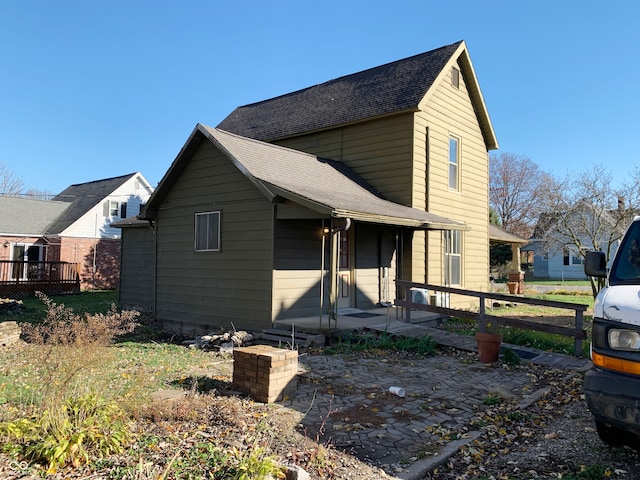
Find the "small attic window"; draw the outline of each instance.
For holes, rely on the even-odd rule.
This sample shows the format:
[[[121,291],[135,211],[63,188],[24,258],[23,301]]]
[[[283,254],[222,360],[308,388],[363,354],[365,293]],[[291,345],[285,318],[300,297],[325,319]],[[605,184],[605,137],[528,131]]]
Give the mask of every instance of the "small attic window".
[[[453,87],[457,89],[459,89],[459,82],[460,72],[456,67],[452,67],[451,78],[451,82]]]

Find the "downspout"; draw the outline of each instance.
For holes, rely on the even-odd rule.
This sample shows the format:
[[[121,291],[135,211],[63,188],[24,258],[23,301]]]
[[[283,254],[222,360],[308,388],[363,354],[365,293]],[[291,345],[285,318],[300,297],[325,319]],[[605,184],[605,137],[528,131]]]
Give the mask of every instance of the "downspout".
[[[429,213],[430,203],[430,128],[427,126],[425,134],[425,188],[425,211]],[[424,246],[424,256],[425,260],[424,269],[424,281],[427,285],[429,282],[429,242],[430,232],[427,228],[424,232],[425,237]]]
[[[320,280],[320,289],[319,322],[319,328],[322,328],[323,313],[324,293],[325,262],[325,254],[326,236],[330,230],[325,225],[325,218],[322,219],[321,232],[322,237],[321,242],[321,257]]]
[[[446,240],[444,230],[440,230],[440,250],[442,261],[441,275],[441,279],[440,284],[449,287],[445,283],[445,278],[448,278],[448,271],[446,274],[444,269],[448,269],[447,259],[446,252]]]
[[[96,213],[95,217],[94,236],[94,247],[93,251],[92,270],[92,287],[94,291],[96,288],[95,281],[96,273],[97,253],[98,239],[97,234],[98,236],[98,216]]]
[[[395,236],[396,250],[396,271],[395,278],[397,279],[404,280],[403,267],[404,258],[403,251],[403,230],[397,227]],[[403,294],[404,287],[400,287],[396,282],[395,287],[395,299],[406,299],[406,294],[407,293]],[[404,319],[404,309],[401,309],[401,319]]]
[[[329,327],[332,319],[334,321],[334,325],[337,329],[337,310],[338,288],[339,262],[340,236],[342,231],[347,231],[351,225],[351,218],[346,218],[336,227],[331,229],[330,250],[331,248],[330,269],[330,284],[329,307]]]
[[[157,320],[157,224],[152,220],[148,220],[149,227],[152,231],[153,239],[153,253],[152,272],[153,280],[152,297],[151,302],[153,311],[153,315]]]

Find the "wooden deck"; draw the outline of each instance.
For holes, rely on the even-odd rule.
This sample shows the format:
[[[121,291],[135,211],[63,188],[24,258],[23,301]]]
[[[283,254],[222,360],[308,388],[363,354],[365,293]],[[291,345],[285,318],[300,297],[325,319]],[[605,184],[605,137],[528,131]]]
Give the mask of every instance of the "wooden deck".
[[[14,261],[0,260],[0,298],[22,298],[34,295],[38,291],[51,295],[75,293],[80,293],[80,282],[77,265],[66,262],[48,262]]]

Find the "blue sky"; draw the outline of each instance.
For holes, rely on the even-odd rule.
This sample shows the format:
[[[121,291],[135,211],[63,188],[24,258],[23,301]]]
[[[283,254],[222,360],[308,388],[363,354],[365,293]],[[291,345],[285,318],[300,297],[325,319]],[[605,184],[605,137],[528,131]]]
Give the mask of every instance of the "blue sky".
[[[490,0],[350,1],[134,0],[70,1],[4,0],[0,6],[0,163],[24,180],[25,186],[58,193],[68,185],[141,171],[155,187],[198,122],[215,126],[235,108],[459,41],[466,42],[502,151],[529,157],[543,169],[561,177],[602,163],[619,179],[640,163],[636,145],[640,125],[639,64],[636,49],[640,42],[640,3],[633,1],[506,1]]]

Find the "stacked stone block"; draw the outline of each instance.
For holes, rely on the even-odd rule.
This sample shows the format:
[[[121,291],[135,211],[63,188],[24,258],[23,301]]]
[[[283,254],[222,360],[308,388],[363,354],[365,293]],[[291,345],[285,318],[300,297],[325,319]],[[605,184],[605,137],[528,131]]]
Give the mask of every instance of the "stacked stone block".
[[[234,349],[233,388],[249,395],[256,401],[266,403],[271,403],[294,395],[297,385],[298,354],[296,350],[281,349],[265,345],[255,345],[253,346]]]
[[[17,342],[20,338],[21,330],[16,321],[6,321],[4,322],[0,322],[0,346],[7,346]]]

